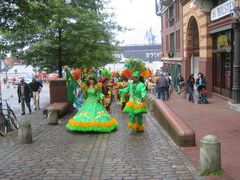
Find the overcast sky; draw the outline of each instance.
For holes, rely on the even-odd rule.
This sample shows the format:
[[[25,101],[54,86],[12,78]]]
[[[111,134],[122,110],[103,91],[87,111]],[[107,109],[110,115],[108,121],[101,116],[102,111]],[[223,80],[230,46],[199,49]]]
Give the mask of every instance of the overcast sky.
[[[160,37],[160,17],[155,15],[155,0],[110,0],[110,5],[115,9],[114,11],[116,15],[116,19],[115,20],[122,26],[124,26],[128,28],[132,28],[134,30],[119,34],[117,39],[124,42],[123,43],[124,45],[135,44],[148,44],[148,40],[146,39],[145,38],[146,32],[151,26],[152,28],[152,33],[156,36],[155,41],[155,43],[160,43],[161,38]]]

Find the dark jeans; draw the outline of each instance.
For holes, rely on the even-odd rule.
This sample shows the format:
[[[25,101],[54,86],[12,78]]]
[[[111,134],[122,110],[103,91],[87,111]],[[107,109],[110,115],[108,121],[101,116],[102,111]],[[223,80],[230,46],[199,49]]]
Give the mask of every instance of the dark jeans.
[[[21,97],[20,100],[22,109],[22,113],[25,113],[25,103],[29,111],[29,113],[31,113],[30,100],[27,99],[27,100],[23,97]]]
[[[189,101],[193,102],[194,101],[193,96],[193,91],[194,93],[193,87],[188,87],[189,95]]]
[[[162,99],[164,102],[166,99],[166,89],[168,88],[164,87],[160,87],[159,89],[158,87],[158,99]]]

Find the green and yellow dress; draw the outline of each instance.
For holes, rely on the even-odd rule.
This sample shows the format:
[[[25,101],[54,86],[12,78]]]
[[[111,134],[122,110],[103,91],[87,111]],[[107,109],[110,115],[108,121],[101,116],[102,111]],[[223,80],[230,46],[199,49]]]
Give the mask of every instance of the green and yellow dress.
[[[69,120],[68,124],[66,126],[67,129],[71,131],[93,132],[110,132],[115,130],[118,128],[118,124],[116,119],[111,116],[104,107],[99,101],[100,98],[97,90],[88,88],[86,91],[87,98],[75,116]]]

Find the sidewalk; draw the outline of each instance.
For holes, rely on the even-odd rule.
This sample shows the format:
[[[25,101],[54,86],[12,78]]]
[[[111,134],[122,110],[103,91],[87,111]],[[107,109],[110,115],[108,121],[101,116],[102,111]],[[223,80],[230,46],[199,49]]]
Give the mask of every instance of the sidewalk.
[[[221,147],[222,167],[224,171],[224,175],[220,177],[208,177],[208,179],[214,179],[235,180],[240,179],[240,154],[239,156],[240,148],[239,140],[240,138],[240,112],[229,109],[227,101],[217,97],[209,98],[209,104],[202,104],[192,103],[188,102],[188,99],[182,99],[177,93],[173,93],[170,100],[165,103],[171,108],[171,109],[177,113],[180,118],[184,121],[195,131],[196,141],[196,147],[187,147],[182,148],[184,151],[194,163],[198,169],[199,163],[199,154],[200,142],[203,137],[210,134],[215,135],[219,137],[221,142]]]

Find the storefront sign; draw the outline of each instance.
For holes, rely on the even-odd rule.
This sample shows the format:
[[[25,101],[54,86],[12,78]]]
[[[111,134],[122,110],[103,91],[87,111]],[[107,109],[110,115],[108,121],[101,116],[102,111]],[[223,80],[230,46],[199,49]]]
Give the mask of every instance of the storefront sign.
[[[216,7],[211,10],[211,21],[213,21],[221,18],[230,14],[231,14],[231,12],[234,8],[234,0],[228,0],[228,1]]]
[[[222,35],[218,37],[217,42],[217,47],[219,48],[224,47],[228,47],[229,46],[228,41],[228,37],[226,35]]]

